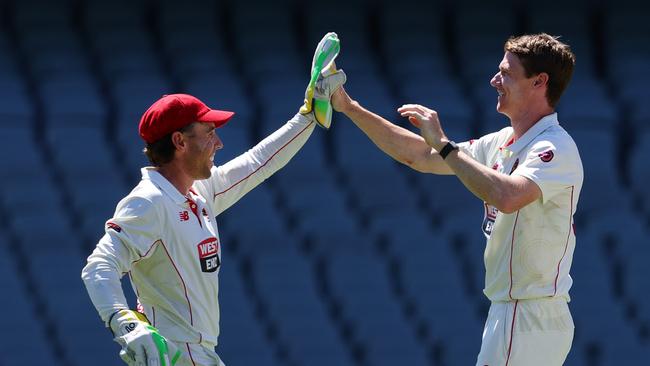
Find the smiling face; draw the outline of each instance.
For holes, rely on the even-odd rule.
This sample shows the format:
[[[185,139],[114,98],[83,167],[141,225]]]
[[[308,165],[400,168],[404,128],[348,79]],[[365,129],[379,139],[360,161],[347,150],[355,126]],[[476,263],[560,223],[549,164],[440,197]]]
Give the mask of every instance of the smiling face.
[[[496,110],[501,113],[509,117],[511,120],[521,114],[535,94],[535,82],[536,76],[534,75],[529,78],[526,77],[524,68],[521,62],[517,56],[510,52],[506,52],[499,66],[499,71],[491,80],[490,84],[497,90],[498,96]]]
[[[205,123],[194,123],[192,128],[188,131],[184,132],[187,142],[187,149],[183,157],[185,169],[189,176],[196,180],[205,179],[211,177],[211,169],[213,165],[214,154],[224,146],[219,137],[213,124]]]

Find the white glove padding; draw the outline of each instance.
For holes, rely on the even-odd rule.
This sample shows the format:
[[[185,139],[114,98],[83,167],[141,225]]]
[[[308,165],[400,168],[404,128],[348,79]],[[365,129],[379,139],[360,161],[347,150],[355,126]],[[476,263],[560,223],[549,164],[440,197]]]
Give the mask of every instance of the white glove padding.
[[[120,310],[112,316],[109,325],[115,336],[115,341],[123,347],[120,353],[120,357],[130,366],[174,366],[182,354],[173,343],[166,340],[158,331],[155,327],[151,326],[146,318],[143,314],[130,310]]]
[[[345,84],[345,74],[329,81],[322,85],[319,92],[317,84],[328,76],[339,72],[336,68],[334,61],[340,50],[340,42],[336,33],[330,32],[325,35],[319,43],[313,56],[310,81],[306,90],[304,103],[300,110],[300,114],[307,114],[313,112],[316,122],[323,128],[327,129],[331,126],[332,108],[330,101],[332,93],[337,90],[339,86]],[[335,86],[334,80],[341,83]]]

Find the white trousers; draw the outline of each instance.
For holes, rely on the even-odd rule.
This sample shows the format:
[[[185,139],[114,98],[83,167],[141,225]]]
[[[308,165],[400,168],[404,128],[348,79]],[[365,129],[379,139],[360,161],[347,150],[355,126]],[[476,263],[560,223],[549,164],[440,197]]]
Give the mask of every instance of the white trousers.
[[[182,353],[181,357],[174,366],[225,366],[215,351],[213,345],[206,343],[196,344],[180,342],[173,342]]]
[[[527,300],[517,300],[510,302],[493,302],[490,307],[483,334],[481,349],[476,364],[478,366],[559,366],[563,364],[571,348],[574,331],[574,324],[567,304],[564,299],[550,298]]]

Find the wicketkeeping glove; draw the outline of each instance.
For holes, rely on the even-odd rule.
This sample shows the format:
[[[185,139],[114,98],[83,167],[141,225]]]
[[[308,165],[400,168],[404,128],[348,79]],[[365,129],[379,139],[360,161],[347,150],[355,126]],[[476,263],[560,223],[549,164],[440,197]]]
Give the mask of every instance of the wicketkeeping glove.
[[[146,318],[143,314],[130,310],[120,310],[112,316],[109,325],[115,336],[114,340],[122,346],[120,353],[120,357],[130,366],[171,366],[175,365],[181,355],[181,351],[177,349],[173,343],[167,341],[158,331],[155,327],[151,326]]]
[[[329,129],[332,115],[331,96],[346,80],[346,76],[343,70],[337,70],[334,61],[340,50],[340,42],[336,33],[330,32],[325,35],[319,43],[313,56],[311,72],[311,78],[306,90],[304,104],[300,109],[300,114],[307,114],[313,112],[316,122],[325,129]]]

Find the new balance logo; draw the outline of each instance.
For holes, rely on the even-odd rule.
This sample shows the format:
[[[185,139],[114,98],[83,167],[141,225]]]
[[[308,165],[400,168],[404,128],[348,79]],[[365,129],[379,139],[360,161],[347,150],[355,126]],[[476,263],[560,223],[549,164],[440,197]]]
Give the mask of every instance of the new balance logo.
[[[179,213],[180,221],[188,221],[189,219],[189,212],[187,211],[183,211]]]
[[[127,333],[131,332],[136,328],[137,324],[135,322],[131,322],[127,324],[126,324],[124,328]]]

